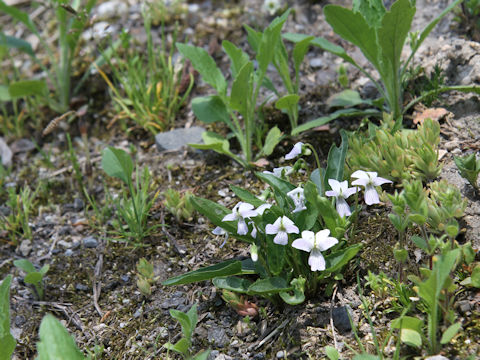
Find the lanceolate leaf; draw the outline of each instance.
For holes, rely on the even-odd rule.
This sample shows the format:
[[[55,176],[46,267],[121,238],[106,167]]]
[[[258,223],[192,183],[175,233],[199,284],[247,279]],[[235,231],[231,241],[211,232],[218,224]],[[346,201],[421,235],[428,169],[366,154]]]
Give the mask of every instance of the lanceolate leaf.
[[[248,293],[248,289],[252,282],[252,281],[234,276],[227,277],[221,277],[213,279],[213,283],[216,287],[220,289],[224,289],[232,291],[239,293]]]
[[[10,306],[9,296],[10,286],[12,275],[8,275],[0,284],[0,349],[2,349],[0,352],[0,360],[9,360],[16,346],[16,342],[14,338],[10,332]]]
[[[249,62],[249,58],[247,54],[237,47],[234,44],[227,40],[224,40],[222,43],[223,48],[229,57],[231,62],[231,70],[233,78],[237,78],[236,77],[242,67],[248,62]]]
[[[12,98],[24,97],[29,96],[36,95],[41,96],[45,96],[48,92],[47,86],[44,80],[21,80],[23,81],[18,81],[10,84],[9,89],[9,93]]]
[[[230,121],[230,117],[226,106],[220,96],[214,95],[208,95],[210,96],[197,97],[192,100],[192,109],[196,117],[201,121],[205,123],[223,122],[229,125]]]
[[[261,153],[268,156],[271,155],[275,148],[282,138],[283,133],[280,130],[277,126],[274,126],[274,127],[270,129],[265,140],[265,142],[263,147]]]
[[[230,98],[230,104],[231,108],[240,112],[244,117],[248,116],[247,112],[251,107],[251,101],[253,89],[253,63],[249,61],[241,68],[238,74],[233,83]]]
[[[204,49],[186,44],[177,43],[177,48],[185,57],[189,59],[194,67],[200,74],[205,82],[211,85],[219,93],[224,95],[226,90],[227,84],[223,75],[213,59]]]
[[[280,277],[270,277],[272,278],[262,279],[258,280],[251,285],[248,290],[250,294],[271,294],[288,291],[292,290],[292,287],[288,284],[284,278]]]
[[[335,5],[326,5],[324,9],[326,20],[332,27],[336,33],[346,40],[359,47],[362,52],[369,61],[378,69],[380,69],[380,64],[378,58],[379,54],[375,30],[369,26],[363,17],[360,13],[354,13],[352,10]]]
[[[35,56],[35,55],[31,46],[30,43],[22,39],[15,37],[6,35],[2,32],[0,32],[0,46],[4,46],[8,48],[14,48],[24,52],[25,53],[33,57]]]
[[[328,190],[330,188],[328,184],[328,179],[334,179],[339,181],[343,181],[343,177],[345,164],[346,155],[348,150],[348,136],[343,128],[340,132],[342,141],[339,148],[334,143],[331,148],[328,155],[326,172],[325,175],[325,186]]]
[[[101,165],[104,171],[110,176],[118,178],[124,182],[125,184],[129,184],[131,182],[131,178],[133,171],[133,163],[131,158],[124,150],[118,149],[111,147],[107,147],[103,152]]]
[[[221,277],[233,275],[237,275],[242,274],[242,265],[240,261],[236,260],[229,260],[218,264],[214,265],[203,268],[183,274],[177,276],[169,279],[163,282],[162,281],[162,285],[178,285],[187,284],[200,281],[210,280],[217,277]]]
[[[377,28],[381,26],[382,19],[386,11],[382,0],[353,0],[353,11],[361,13],[371,27]]]

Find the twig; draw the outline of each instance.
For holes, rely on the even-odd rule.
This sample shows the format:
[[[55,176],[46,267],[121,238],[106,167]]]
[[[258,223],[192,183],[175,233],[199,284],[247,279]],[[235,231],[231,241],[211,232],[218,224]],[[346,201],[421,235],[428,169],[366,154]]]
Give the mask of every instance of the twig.
[[[251,349],[257,350],[261,347],[274,336],[282,329],[286,326],[289,320],[290,319],[286,319],[270,333],[257,344],[258,345],[253,344],[250,346],[249,346],[248,350],[253,350]]]
[[[333,319],[333,306],[336,295],[338,288],[336,284],[335,284],[333,293],[330,304],[330,323],[334,344],[335,349],[339,350],[338,348],[338,344],[337,342],[335,329]]]
[[[103,263],[103,253],[100,253],[97,262],[95,266],[94,275],[92,283],[93,287],[93,298],[94,306],[96,310],[100,316],[102,318],[104,314],[99,305],[98,302],[101,292],[101,287],[102,285],[100,281],[97,284],[97,280],[100,276],[102,271]]]

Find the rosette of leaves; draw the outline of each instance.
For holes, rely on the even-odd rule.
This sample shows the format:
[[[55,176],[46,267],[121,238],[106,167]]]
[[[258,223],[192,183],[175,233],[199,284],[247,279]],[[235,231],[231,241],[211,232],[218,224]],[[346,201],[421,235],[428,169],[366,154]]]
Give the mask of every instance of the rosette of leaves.
[[[454,157],[455,164],[459,170],[461,176],[468,180],[470,184],[474,187],[477,192],[479,191],[479,187],[477,183],[478,176],[480,172],[480,158],[477,158],[476,153],[471,154],[463,157]]]
[[[224,222],[223,218],[232,211],[222,205],[200,197],[192,197],[192,203],[197,211],[208,218],[214,225],[222,228],[233,237],[256,247],[258,256],[255,262],[251,259],[239,260],[233,259],[171,278],[163,282],[163,285],[178,285],[207,280],[213,280],[215,287],[242,294],[261,296],[276,302],[280,300],[292,305],[302,303],[306,297],[314,296],[320,285],[325,284],[330,291],[335,280],[342,278],[341,270],[360,250],[362,244],[348,244],[344,235],[350,224],[349,218],[340,217],[331,201],[324,196],[325,178],[343,180],[343,170],[348,142],[344,132],[341,147],[332,146],[328,158],[327,169],[316,169],[311,175],[311,179],[303,185],[306,210],[298,212],[292,212],[295,206],[292,200],[287,194],[298,186],[271,174],[256,173],[257,177],[269,186],[273,195],[273,205],[261,214],[251,218],[247,235],[238,235],[236,223]],[[317,232],[323,229],[329,229],[331,235],[340,241],[324,254],[326,265],[324,271],[312,272],[308,263],[309,254],[291,247],[293,235],[290,235],[288,245],[280,245],[273,242],[274,235],[266,235],[266,226],[275,222],[278,218],[286,215],[299,229],[299,238],[302,231],[307,230]],[[241,201],[258,207],[266,203],[247,190],[231,185],[231,189]],[[256,230],[256,237],[252,236],[253,225]]]

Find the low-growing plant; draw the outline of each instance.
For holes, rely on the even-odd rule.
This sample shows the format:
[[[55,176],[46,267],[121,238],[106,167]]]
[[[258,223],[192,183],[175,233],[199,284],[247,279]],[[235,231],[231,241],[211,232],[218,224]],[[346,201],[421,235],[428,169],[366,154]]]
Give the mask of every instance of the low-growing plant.
[[[148,262],[145,258],[141,258],[138,262],[136,267],[137,269],[137,279],[136,283],[141,293],[145,296],[151,296],[151,288],[154,283],[158,281],[158,277],[154,277],[154,269],[152,264]]]
[[[285,50],[280,34],[289,12],[286,13],[277,18],[261,33],[247,27],[249,42],[256,54],[257,68],[245,52],[227,40],[223,41],[222,45],[231,62],[230,68],[233,81],[229,93],[227,89],[229,84],[211,56],[204,49],[189,45],[177,43],[178,50],[189,60],[202,77],[204,81],[214,88],[216,94],[195,98],[192,102],[192,108],[197,118],[206,123],[220,122],[226,124],[233,135],[237,140],[241,149],[241,155],[236,155],[231,151],[228,139],[216,133],[207,131],[202,136],[205,144],[189,144],[194,147],[201,149],[210,149],[230,157],[245,167],[251,166],[252,161],[271,154],[283,135],[277,126],[271,128],[266,135],[265,126],[259,113],[261,109],[258,104],[261,86],[266,86],[273,89],[267,75],[267,69],[271,62],[286,65],[285,53],[277,48]],[[277,103],[277,107],[290,108],[290,100],[285,100],[283,105]],[[292,109],[296,109],[297,99]],[[288,70],[285,68],[285,81]],[[280,60],[278,51],[283,56]]]
[[[8,275],[0,284],[0,349],[3,349],[0,353],[0,360],[10,360],[16,346],[16,342],[15,339],[10,332],[10,298],[9,296],[11,280],[12,280],[12,275]]]
[[[121,195],[114,200],[118,214],[118,219],[122,222],[117,225],[117,231],[121,236],[127,239],[134,239],[134,243],[138,245],[142,243],[143,239],[147,236],[160,225],[147,227],[147,220],[149,212],[159,194],[157,193],[153,196],[149,196],[149,192],[151,181],[151,176],[147,166],[143,171],[141,175],[137,168],[134,185],[132,180],[133,170],[133,163],[131,157],[123,150],[109,147],[103,150],[101,165],[104,171],[110,176],[120,179],[127,187],[128,191],[123,191]],[[122,223],[126,224],[127,230],[125,230]]]
[[[193,214],[194,208],[191,201],[192,194],[189,190],[182,194],[178,191],[174,189],[169,188],[163,194],[165,198],[163,203],[166,208],[171,214],[175,216],[178,221],[191,220]]]
[[[462,157],[458,157],[454,156],[454,161],[459,171],[461,176],[463,177],[474,187],[475,191],[479,192],[479,187],[477,183],[479,172],[480,174],[480,160],[475,153]]]
[[[356,136],[356,132],[349,137],[349,152],[347,158],[347,166],[351,169],[362,169],[368,171],[374,171],[386,178],[400,183],[404,180],[419,179],[423,181],[429,181],[434,179],[440,174],[441,168],[438,159],[438,146],[440,139],[440,126],[438,122],[428,118],[415,130],[404,129],[396,130],[393,120],[390,116],[385,115],[383,123],[379,127],[369,123],[368,132],[362,136]]]
[[[51,2],[55,11],[58,28],[58,48],[51,46],[49,41],[41,33],[28,14],[13,6],[7,5],[4,1],[0,0],[0,11],[10,16],[15,20],[23,24],[40,42],[42,49],[46,51],[51,65],[50,67],[45,66],[42,60],[36,56],[30,43],[22,39],[0,33],[0,45],[26,53],[46,74],[48,80],[22,80],[3,85],[2,93],[10,100],[15,98],[36,95],[41,96],[53,110],[62,113],[68,110],[70,99],[72,93],[71,86],[72,64],[77,54],[80,37],[87,24],[91,10],[96,5],[96,0],[75,1],[71,4],[64,0],[55,0]],[[54,96],[49,96],[48,86],[54,87]]]
[[[171,309],[169,314],[180,323],[183,337],[179,341],[174,344],[169,342],[163,345],[168,350],[174,351],[182,356],[183,360],[206,360],[210,354],[210,350],[203,351],[193,355],[190,348],[192,344],[192,336],[195,329],[198,321],[197,308],[197,304],[194,304],[189,311],[185,313],[180,311]]]
[[[64,359],[75,360],[86,360],[86,358],[76,345],[74,340],[62,324],[52,314],[46,314],[42,320],[39,330],[39,336],[40,340],[37,344],[38,360]]]
[[[251,259],[242,260],[231,260],[174,277],[163,282],[164,285],[177,285],[212,279],[215,287],[242,294],[263,296],[275,302],[281,300],[292,305],[302,303],[306,297],[314,296],[321,285],[326,285],[329,294],[335,281],[342,278],[342,269],[360,250],[362,244],[349,244],[346,231],[352,224],[352,215],[357,213],[360,207],[357,195],[353,211],[345,200],[359,191],[359,187],[348,188],[348,181],[344,181],[343,172],[348,141],[346,134],[342,132],[342,142],[340,148],[333,145],[329,153],[326,169],[320,168],[312,172],[310,179],[301,186],[280,178],[282,174],[256,173],[257,177],[270,186],[274,198],[267,202],[244,189],[231,185],[232,190],[240,200],[231,211],[221,205],[205,199],[193,197],[192,202],[197,211],[204,215],[215,225],[234,237],[250,244]],[[364,196],[366,205],[380,203],[376,187],[391,182],[372,173],[359,171],[352,174],[354,186],[362,186],[365,191]],[[307,144],[298,143],[285,158],[291,159],[312,153],[313,148]]]
[[[128,33],[122,32],[122,47],[117,47],[111,60],[107,60],[113,75],[113,84],[108,78],[104,72],[99,70],[113,94],[113,100],[121,108],[121,113],[117,117],[133,120],[137,125],[153,133],[167,130],[173,126],[178,112],[186,102],[194,83],[191,73],[187,85],[183,90],[184,61],[174,62],[174,45],[168,51],[167,44],[167,38],[163,26],[161,33],[161,47],[157,50],[153,44],[151,28],[152,16],[149,12],[143,11],[144,27],[147,37],[147,48],[145,54],[140,53],[134,49],[132,38]],[[172,34],[172,43],[174,44],[179,30],[175,29]],[[120,49],[125,53],[125,60],[120,56]]]
[[[43,300],[44,296],[44,290],[43,279],[45,275],[48,271],[50,266],[48,264],[43,266],[40,270],[37,270],[33,264],[28,260],[26,259],[14,260],[14,265],[18,268],[24,271],[26,275],[23,280],[27,284],[33,285],[34,293],[38,299]]]
[[[15,245],[18,244],[19,238],[32,239],[32,233],[29,222],[33,204],[36,195],[36,191],[32,192],[29,186],[25,186],[20,191],[18,195],[15,187],[10,187],[7,189],[8,197],[6,204],[10,211],[7,216],[0,214],[0,228],[7,231],[11,242]]]
[[[404,105],[402,83],[405,75],[417,50],[439,21],[463,0],[456,0],[451,4],[438,16],[427,25],[422,32],[410,33],[412,21],[416,11],[415,2],[408,0],[398,0],[394,2],[388,11],[380,0],[368,1],[354,0],[352,9],[345,8],[338,5],[328,5],[324,7],[325,18],[335,32],[345,40],[358,47],[369,62],[379,74],[379,80],[375,79],[373,75],[363,68],[341,47],[330,42],[323,38],[315,38],[309,43],[336,55],[359,70],[372,81],[380,94],[380,98],[373,101],[361,99],[358,92],[351,90],[346,90],[331,100],[330,107],[348,107],[332,114],[301,125],[295,129],[293,133],[298,133],[323,124],[334,118],[342,116],[358,116],[360,110],[353,108],[359,104],[376,107],[366,110],[362,110],[364,115],[381,114],[377,109],[391,113],[395,121],[401,123],[403,114],[415,104],[430,96],[439,93],[453,90],[480,93],[480,88],[475,86],[443,86],[426,92]],[[406,61],[401,62],[401,54],[408,36],[411,50]],[[298,34],[287,34],[283,37],[295,42],[303,41],[309,36]]]

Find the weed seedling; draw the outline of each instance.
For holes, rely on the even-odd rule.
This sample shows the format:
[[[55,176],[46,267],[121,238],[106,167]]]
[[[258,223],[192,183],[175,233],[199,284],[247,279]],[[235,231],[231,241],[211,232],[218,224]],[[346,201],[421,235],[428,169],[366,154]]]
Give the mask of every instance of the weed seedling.
[[[154,269],[152,264],[148,262],[145,258],[141,258],[137,264],[136,269],[137,267],[137,280],[136,284],[140,291],[145,297],[151,295],[151,288],[154,283],[158,281],[158,277],[154,277]]]
[[[174,215],[179,222],[191,220],[193,214],[194,208],[191,202],[192,193],[188,191],[183,194],[173,189],[169,188],[164,193],[165,199],[163,203],[167,210],[173,215]]]
[[[465,178],[474,188],[476,192],[480,191],[478,184],[477,185],[478,176],[480,172],[480,160],[475,153],[462,157],[458,157],[454,156],[454,160],[456,165],[459,170],[461,176]]]
[[[44,294],[43,278],[49,269],[49,265],[44,265],[41,269],[37,271],[33,264],[29,261],[25,259],[15,260],[14,265],[18,268],[22,270],[27,274],[24,278],[24,282],[27,284],[30,284],[34,286],[35,294],[38,299],[43,300]]]

